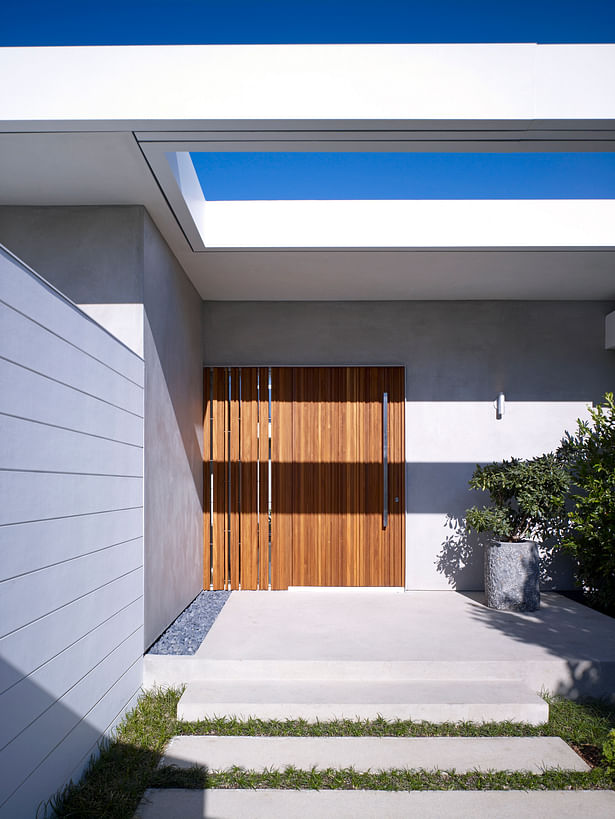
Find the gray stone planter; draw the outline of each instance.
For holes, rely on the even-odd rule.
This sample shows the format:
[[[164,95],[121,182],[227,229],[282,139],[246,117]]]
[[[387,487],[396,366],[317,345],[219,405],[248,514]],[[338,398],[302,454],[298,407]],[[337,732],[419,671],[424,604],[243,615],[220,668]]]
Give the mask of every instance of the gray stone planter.
[[[484,567],[486,603],[488,607],[500,610],[525,611],[533,611],[540,608],[539,574],[539,558],[537,545],[534,541],[511,542],[494,541],[486,546]]]

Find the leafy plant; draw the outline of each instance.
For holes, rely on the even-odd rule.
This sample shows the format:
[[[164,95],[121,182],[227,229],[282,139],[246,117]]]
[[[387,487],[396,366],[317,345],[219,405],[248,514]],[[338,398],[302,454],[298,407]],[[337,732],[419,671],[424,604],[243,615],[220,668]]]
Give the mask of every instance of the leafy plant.
[[[572,498],[574,505],[569,515],[570,528],[561,544],[575,556],[578,564],[577,578],[591,603],[608,613],[615,613],[615,402],[613,393],[607,393],[602,404],[590,410],[590,419],[586,421],[577,420],[578,428],[574,435],[567,433],[557,453],[570,471],[573,487]]]
[[[492,532],[499,541],[543,540],[562,531],[566,523],[565,503],[569,482],[569,477],[564,463],[553,454],[547,454],[528,460],[512,459],[477,467],[469,483],[471,489],[487,491],[490,495],[491,505],[480,508],[475,506],[466,511],[466,522],[468,529],[480,532]]]
[[[615,729],[610,731],[606,739],[603,744],[602,752],[606,765],[606,770],[609,775],[615,775]]]

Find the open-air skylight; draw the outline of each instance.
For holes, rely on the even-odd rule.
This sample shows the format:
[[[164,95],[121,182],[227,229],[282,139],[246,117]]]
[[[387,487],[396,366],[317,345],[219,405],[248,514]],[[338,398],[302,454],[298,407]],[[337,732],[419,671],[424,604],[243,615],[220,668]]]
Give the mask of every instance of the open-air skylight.
[[[166,165],[174,177],[175,193],[171,194],[195,250],[245,248],[499,248],[612,246],[615,217],[615,153],[452,153],[287,152],[265,151],[191,152],[166,150]]]
[[[388,153],[340,152],[192,152],[191,157],[206,201],[318,200],[515,199],[601,199],[615,197],[615,153]]]

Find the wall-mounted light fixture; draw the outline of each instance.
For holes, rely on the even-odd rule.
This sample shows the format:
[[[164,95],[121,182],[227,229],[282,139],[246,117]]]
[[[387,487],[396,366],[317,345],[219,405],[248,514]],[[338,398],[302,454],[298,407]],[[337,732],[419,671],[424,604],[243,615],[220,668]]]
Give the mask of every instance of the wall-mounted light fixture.
[[[496,417],[499,421],[504,416],[505,408],[505,394],[502,392],[500,392],[497,397],[495,404],[496,412]]]

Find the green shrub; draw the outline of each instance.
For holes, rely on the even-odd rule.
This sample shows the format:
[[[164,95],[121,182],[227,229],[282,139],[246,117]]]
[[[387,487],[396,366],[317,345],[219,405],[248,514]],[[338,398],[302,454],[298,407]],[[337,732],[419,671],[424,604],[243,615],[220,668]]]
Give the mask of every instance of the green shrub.
[[[558,452],[561,459],[569,468],[573,485],[572,498],[574,505],[569,515],[570,528],[561,545],[575,556],[578,564],[577,578],[591,603],[606,612],[615,614],[615,401],[612,393],[607,393],[603,404],[590,410],[590,421],[578,421],[578,427],[574,436],[567,433]]]
[[[615,775],[615,728],[609,732],[609,733],[603,745],[602,753],[606,764],[606,770],[609,775]]]
[[[475,506],[466,511],[466,522],[468,529],[480,532],[492,532],[498,541],[543,540],[561,532],[566,520],[565,499],[569,484],[569,478],[564,463],[553,454],[547,454],[528,460],[513,459],[482,466],[478,465],[469,483],[471,488],[490,492],[491,505],[480,508]]]

